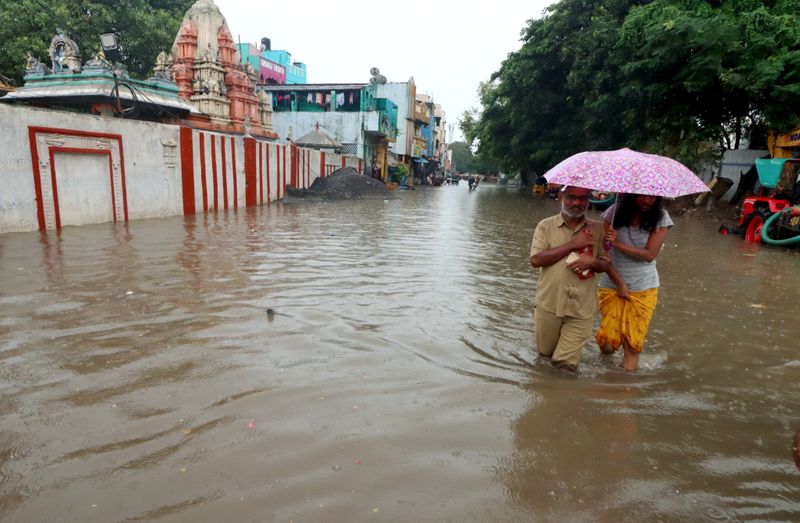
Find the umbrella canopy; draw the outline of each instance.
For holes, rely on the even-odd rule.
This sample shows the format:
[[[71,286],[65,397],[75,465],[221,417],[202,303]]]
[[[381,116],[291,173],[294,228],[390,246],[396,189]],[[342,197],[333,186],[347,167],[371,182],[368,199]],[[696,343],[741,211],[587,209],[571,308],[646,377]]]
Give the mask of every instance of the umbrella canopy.
[[[576,154],[564,160],[551,169],[544,175],[549,183],[574,186],[605,192],[627,193],[669,197],[675,197],[709,191],[708,187],[690,170],[682,164],[668,157],[638,152],[625,148],[614,151],[589,151]]]

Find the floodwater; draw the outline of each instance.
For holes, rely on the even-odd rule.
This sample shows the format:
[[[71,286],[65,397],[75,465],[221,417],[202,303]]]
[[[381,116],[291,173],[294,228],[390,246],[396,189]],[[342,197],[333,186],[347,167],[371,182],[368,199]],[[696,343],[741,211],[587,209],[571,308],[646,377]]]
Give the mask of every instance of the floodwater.
[[[800,521],[800,473],[792,460],[791,437],[800,427],[800,366],[798,309],[800,256],[797,251],[754,246],[716,234],[717,222],[678,219],[658,260],[663,288],[639,373],[626,374],[617,368],[620,357],[602,361],[595,346],[587,347],[578,377],[568,377],[534,361],[532,309],[536,277],[528,262],[530,238],[537,221],[558,211],[555,202],[521,191],[483,185],[474,193],[464,185],[410,191],[393,200],[273,206],[226,214],[65,228],[60,235],[12,234],[0,236],[0,517],[9,522],[164,521],[308,522],[415,521]]]

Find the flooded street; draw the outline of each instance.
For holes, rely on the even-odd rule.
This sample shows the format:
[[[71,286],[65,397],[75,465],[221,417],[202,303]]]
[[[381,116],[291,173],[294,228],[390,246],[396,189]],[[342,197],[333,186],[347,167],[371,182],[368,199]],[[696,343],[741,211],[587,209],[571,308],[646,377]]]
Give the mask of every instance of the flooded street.
[[[558,210],[556,203],[522,191],[484,185],[474,193],[461,186],[421,189],[392,200],[300,205],[279,204],[235,213],[64,228],[60,235],[8,234],[0,238],[0,519],[11,522],[164,521],[308,522],[413,521],[799,521],[800,475],[791,457],[791,440],[800,426],[799,253],[792,249],[761,248],[716,233],[718,222],[677,219],[658,260],[662,289],[639,373],[627,374],[598,356],[595,345],[586,348],[578,378],[565,377],[534,361],[532,309],[536,276],[527,259],[535,223]]]

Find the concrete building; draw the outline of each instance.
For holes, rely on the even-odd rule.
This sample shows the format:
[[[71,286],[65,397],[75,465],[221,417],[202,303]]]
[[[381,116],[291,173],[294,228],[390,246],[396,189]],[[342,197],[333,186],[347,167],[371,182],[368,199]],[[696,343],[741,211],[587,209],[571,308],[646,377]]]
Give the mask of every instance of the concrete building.
[[[447,148],[446,123],[446,115],[441,104],[434,104],[434,119],[435,127],[434,150],[433,159],[438,162],[440,166],[444,166],[444,160]]]
[[[281,65],[285,68],[286,74],[286,84],[305,84],[307,81],[307,71],[306,64],[296,61],[292,61],[290,52],[285,50],[273,50],[267,49],[261,54],[266,58],[271,61]]]
[[[243,61],[249,63],[258,73],[258,78],[257,83],[262,84],[286,84],[286,68],[282,65],[266,58],[260,49],[255,44],[237,44],[237,48]]]
[[[260,44],[247,43],[243,44],[237,44],[237,49],[244,62],[248,63],[259,72],[258,84],[267,84],[290,85],[307,83],[307,68],[305,64],[300,62],[292,62],[291,53],[285,50],[272,50],[270,40],[263,37]]]
[[[272,123],[282,142],[293,142],[318,127],[341,145],[342,154],[360,157],[368,166],[375,157],[381,167],[382,176],[386,177],[389,160],[388,153],[398,140],[400,121],[400,103],[406,100],[404,94],[402,99],[393,98],[393,93],[382,88],[386,86],[363,83],[346,84],[258,85],[258,90],[271,96],[273,107]]]

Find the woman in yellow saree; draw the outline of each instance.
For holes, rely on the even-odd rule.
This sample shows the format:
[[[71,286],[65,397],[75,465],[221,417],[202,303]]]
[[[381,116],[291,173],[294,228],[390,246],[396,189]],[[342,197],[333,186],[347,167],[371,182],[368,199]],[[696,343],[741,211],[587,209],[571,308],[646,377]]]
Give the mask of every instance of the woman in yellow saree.
[[[650,322],[657,303],[658,288],[660,284],[655,260],[662,248],[667,232],[674,224],[663,206],[662,197],[631,194],[625,194],[611,207],[604,212],[603,217],[606,230],[606,240],[612,245],[611,258],[614,274],[601,276],[598,293],[601,322],[596,339],[602,353],[611,354],[620,348],[624,350],[622,366],[625,370],[634,371],[638,368],[639,356],[643,349]],[[615,285],[613,280],[624,281],[623,285]]]

